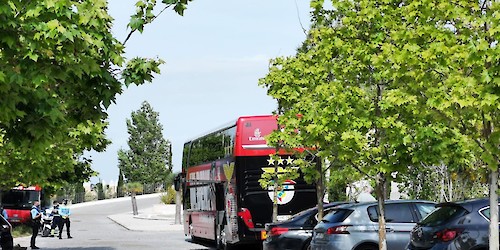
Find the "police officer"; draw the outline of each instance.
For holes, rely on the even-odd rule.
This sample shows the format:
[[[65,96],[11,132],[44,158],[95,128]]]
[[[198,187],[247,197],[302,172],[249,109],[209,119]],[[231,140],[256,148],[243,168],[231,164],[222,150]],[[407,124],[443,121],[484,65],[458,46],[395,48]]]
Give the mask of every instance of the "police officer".
[[[62,226],[62,219],[60,215],[58,210],[59,208],[59,202],[55,200],[53,203],[51,214],[53,218],[51,226],[51,233],[50,237],[54,237],[55,232],[55,228],[61,228]]]
[[[35,241],[38,234],[39,228],[41,224],[41,215],[42,215],[39,208],[40,202],[35,200],[31,209],[31,216],[32,222],[31,220],[32,228],[32,232],[31,241],[30,243],[31,249],[38,249],[40,248],[35,245]]]
[[[68,200],[65,199],[62,206],[60,206],[58,210],[60,215],[62,219],[62,223],[60,224],[59,231],[59,239],[62,239],[62,231],[65,224],[66,226],[68,239],[71,239],[72,237],[70,234],[70,216],[71,214],[70,209],[67,204]]]
[[[6,219],[4,220],[8,220],[8,216],[7,212],[4,208],[3,205],[0,205],[0,209],[1,215]]]

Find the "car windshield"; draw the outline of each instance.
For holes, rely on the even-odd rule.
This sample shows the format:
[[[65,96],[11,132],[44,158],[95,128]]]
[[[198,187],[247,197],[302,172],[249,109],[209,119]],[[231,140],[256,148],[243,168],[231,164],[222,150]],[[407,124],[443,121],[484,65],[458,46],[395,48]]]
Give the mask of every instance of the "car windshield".
[[[421,218],[424,218],[426,216],[435,209],[435,204],[423,203],[417,203],[415,204],[421,216]]]
[[[311,208],[304,210],[298,213],[293,215],[288,219],[286,220],[289,221],[296,219],[297,217],[301,217],[302,215],[307,214],[316,209],[314,208]]]
[[[333,209],[326,215],[325,215],[322,221],[327,222],[332,222],[330,223],[337,222],[341,222],[345,220],[352,212],[352,210],[346,209]]]
[[[459,206],[441,206],[443,207],[439,207],[425,217],[419,224],[425,226],[437,226],[445,223],[466,213],[467,212],[463,207]]]

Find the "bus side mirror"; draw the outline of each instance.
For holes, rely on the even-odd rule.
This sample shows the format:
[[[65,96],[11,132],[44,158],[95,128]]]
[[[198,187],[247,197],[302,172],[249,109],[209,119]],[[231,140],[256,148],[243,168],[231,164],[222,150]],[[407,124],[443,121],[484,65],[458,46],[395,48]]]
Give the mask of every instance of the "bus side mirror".
[[[180,191],[181,185],[181,174],[179,174],[175,176],[174,181],[174,187],[175,191]]]

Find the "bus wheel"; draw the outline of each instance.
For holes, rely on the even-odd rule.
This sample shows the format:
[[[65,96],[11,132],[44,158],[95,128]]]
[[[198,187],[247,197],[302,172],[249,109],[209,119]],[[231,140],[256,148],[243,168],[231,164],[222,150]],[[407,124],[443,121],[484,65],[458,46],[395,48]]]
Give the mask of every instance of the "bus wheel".
[[[227,233],[226,229],[227,225],[222,226],[222,230],[220,226],[218,232],[219,231],[220,233],[218,234],[220,239],[220,242],[218,239],[217,249],[225,250],[229,250],[233,249],[232,245],[229,243],[227,241],[226,233]]]
[[[193,242],[197,240],[193,233],[193,227],[192,223],[191,218],[189,220],[188,231],[191,237],[191,239]]]
[[[216,249],[223,249],[222,238],[222,232],[221,227],[220,225],[216,225],[215,228],[215,237]]]

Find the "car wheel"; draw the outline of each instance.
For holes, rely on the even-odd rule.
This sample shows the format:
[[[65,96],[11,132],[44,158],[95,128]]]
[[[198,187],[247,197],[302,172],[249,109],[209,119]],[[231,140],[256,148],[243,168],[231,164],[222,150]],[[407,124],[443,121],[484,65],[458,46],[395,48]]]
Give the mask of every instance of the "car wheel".
[[[356,250],[377,250],[379,249],[378,246],[374,245],[362,245],[358,247],[357,246]]]
[[[302,249],[305,250],[311,250],[312,248],[310,244],[312,242],[310,240],[306,242],[305,243]]]

